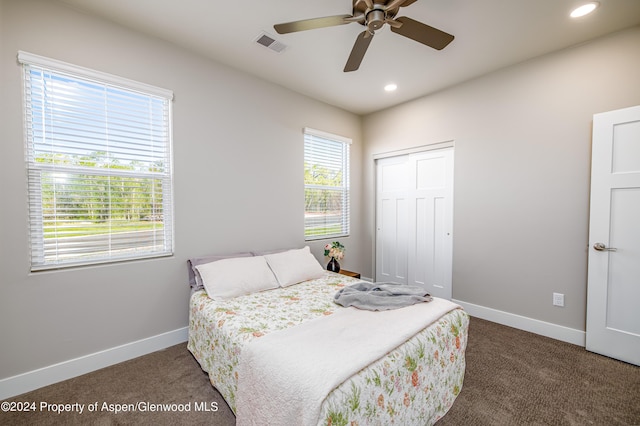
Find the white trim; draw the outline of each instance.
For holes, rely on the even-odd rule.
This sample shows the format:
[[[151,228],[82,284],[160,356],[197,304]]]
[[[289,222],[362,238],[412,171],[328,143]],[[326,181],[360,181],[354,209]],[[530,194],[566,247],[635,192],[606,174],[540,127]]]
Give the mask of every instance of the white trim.
[[[0,380],[0,400],[2,400],[52,384],[78,376],[185,342],[188,338],[188,327],[179,329],[98,352]],[[585,347],[585,331],[570,328],[458,300],[452,299],[452,301],[459,304],[472,316],[570,343]],[[371,281],[370,277],[361,279]]]
[[[348,144],[352,144],[352,139],[343,136],[337,135],[327,132],[307,127],[303,127],[303,133],[306,134],[326,139],[342,142]]]
[[[584,331],[563,326],[494,309],[458,300],[452,299],[453,302],[460,305],[472,316],[487,320],[522,330],[530,332],[584,347],[585,343],[586,335]]]
[[[0,380],[0,400],[2,400],[52,384],[88,373],[103,368],[179,344],[188,341],[188,326],[180,329],[175,330],[91,354]]]
[[[17,61],[22,64],[30,64],[67,73],[76,76],[80,75],[84,78],[92,79],[100,82],[107,83],[135,90],[169,99],[171,101],[173,98],[173,91],[107,73],[75,65],[65,62],[37,55],[22,51],[18,51]]]
[[[373,153],[373,159],[375,160],[392,157],[396,157],[406,155],[424,152],[441,149],[450,148],[454,148],[455,144],[454,140],[440,142],[403,149],[379,153]]]

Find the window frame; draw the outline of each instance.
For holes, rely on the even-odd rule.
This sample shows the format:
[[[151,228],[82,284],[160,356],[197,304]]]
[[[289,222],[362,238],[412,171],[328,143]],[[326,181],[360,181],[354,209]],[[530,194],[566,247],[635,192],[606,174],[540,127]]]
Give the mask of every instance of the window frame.
[[[175,239],[174,234],[172,110],[173,91],[26,52],[18,51],[18,62],[22,65],[25,163],[27,178],[27,189],[29,217],[30,268],[31,272],[170,256],[174,254]],[[159,142],[161,147],[152,159],[160,158],[158,170],[152,170],[155,166],[147,166],[146,170],[135,168],[123,170],[116,167],[67,165],[59,164],[54,160],[49,164],[36,158],[36,154],[41,152],[35,145],[46,143],[44,137],[34,135],[37,126],[33,111],[51,112],[47,107],[32,107],[32,103],[37,96],[32,96],[32,71],[65,79],[78,83],[98,86],[106,92],[113,90],[117,93],[124,93],[131,97],[141,97],[159,106],[160,118],[151,116],[154,112],[148,112],[140,117],[154,120],[154,124],[160,123],[160,137],[144,135],[141,151]],[[77,252],[66,258],[55,249],[53,256],[45,256],[45,241],[44,186],[47,180],[44,176],[55,176],[56,172],[73,181],[69,186],[80,185],[75,180],[87,176],[89,180],[101,178],[129,178],[142,181],[153,186],[160,185],[162,192],[152,204],[162,205],[162,218],[158,221],[157,216],[151,219],[162,223],[162,227],[152,227],[154,245],[150,248],[144,248],[137,238],[131,238],[136,245],[133,249],[111,248],[111,237],[116,234],[109,225],[106,234],[109,242],[107,250],[90,245],[90,255],[86,257]],[[64,141],[51,150],[51,155],[65,155],[64,149],[74,144],[85,149],[87,141],[75,142]],[[118,207],[113,207],[110,201],[99,205],[108,207],[109,215]],[[134,151],[131,155],[131,164],[138,160],[139,151]],[[135,127],[125,127],[130,136]],[[105,134],[114,129],[105,125]],[[68,194],[77,194],[79,189],[75,188]],[[156,241],[156,235],[162,235],[161,242]],[[83,99],[70,97],[74,102]],[[85,124],[77,124],[76,131]],[[115,190],[109,185],[109,194]],[[54,220],[60,220],[56,211]],[[60,238],[54,236],[56,245]]]
[[[307,161],[310,154],[307,151],[308,143],[314,143],[320,145],[324,143],[333,144],[341,144],[342,152],[340,156],[340,171],[342,174],[342,184],[338,186],[312,184],[304,183],[305,193],[305,214],[304,235],[305,241],[314,241],[327,239],[348,237],[350,234],[350,148],[352,141],[350,138],[307,127],[303,128],[304,138],[304,159],[305,179],[306,181]],[[309,233],[310,226],[308,225],[307,210],[307,195],[309,189],[324,191],[339,191],[341,200],[340,218],[339,222],[340,226],[340,232]],[[321,161],[317,157],[316,162]],[[328,209],[324,211],[325,216]],[[332,164],[337,165],[337,161]]]

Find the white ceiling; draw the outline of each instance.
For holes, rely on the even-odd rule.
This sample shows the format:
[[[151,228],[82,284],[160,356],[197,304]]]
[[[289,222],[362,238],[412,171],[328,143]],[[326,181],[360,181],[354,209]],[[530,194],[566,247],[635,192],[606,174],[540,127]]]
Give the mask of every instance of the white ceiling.
[[[331,15],[352,14],[352,0],[251,0],[223,2],[216,0],[60,0],[72,7],[97,14],[131,28],[158,37],[279,85],[358,114],[366,114],[404,102],[501,68],[547,53],[581,43],[605,34],[640,24],[640,0],[600,0],[600,6],[594,14],[578,19],[569,19],[570,10],[587,0],[419,0],[399,12],[397,16],[407,16],[455,35],[455,40],[441,52],[391,32],[387,26],[377,32],[358,71],[347,73],[342,71],[357,35],[364,30],[358,23],[282,35],[276,34],[273,24]],[[263,31],[288,47],[281,53],[277,53],[254,42]],[[384,92],[383,86],[390,82],[396,83],[399,89],[393,93]]]

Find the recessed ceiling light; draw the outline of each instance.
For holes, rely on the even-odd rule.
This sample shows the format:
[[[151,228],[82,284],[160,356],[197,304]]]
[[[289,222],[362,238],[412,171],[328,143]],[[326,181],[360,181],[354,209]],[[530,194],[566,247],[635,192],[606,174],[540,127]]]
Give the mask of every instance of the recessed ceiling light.
[[[397,85],[394,83],[389,83],[391,84],[387,84],[384,88],[384,90],[388,92],[392,92],[396,90],[397,89]]]
[[[572,11],[570,15],[572,18],[576,18],[581,17],[587,15],[591,13],[599,6],[599,2],[592,2],[588,3],[578,7]]]

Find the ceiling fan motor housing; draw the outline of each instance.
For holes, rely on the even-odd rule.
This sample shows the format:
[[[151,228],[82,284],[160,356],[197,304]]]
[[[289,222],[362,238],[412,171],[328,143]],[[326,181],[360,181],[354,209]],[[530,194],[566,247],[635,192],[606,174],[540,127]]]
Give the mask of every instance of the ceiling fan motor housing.
[[[386,17],[386,13],[380,9],[373,9],[367,13],[366,18],[366,24],[368,29],[373,32],[379,29],[384,25]]]

